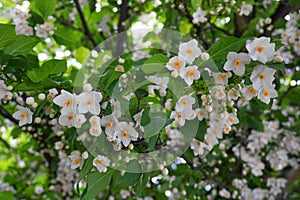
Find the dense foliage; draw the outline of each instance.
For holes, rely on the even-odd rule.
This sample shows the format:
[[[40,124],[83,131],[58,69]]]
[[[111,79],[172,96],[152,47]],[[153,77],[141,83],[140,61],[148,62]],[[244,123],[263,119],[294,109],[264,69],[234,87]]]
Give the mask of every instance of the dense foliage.
[[[261,0],[230,1],[226,0],[131,0],[74,0],[70,1],[44,0],[2,0],[0,4],[0,129],[0,199],[210,199],[300,199],[300,193],[300,114],[299,110],[300,80],[300,5],[297,0],[283,1]]]

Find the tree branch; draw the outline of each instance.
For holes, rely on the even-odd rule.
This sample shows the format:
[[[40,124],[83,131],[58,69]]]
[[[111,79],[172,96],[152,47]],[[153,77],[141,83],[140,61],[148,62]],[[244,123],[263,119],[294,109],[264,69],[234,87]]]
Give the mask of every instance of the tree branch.
[[[120,4],[119,12],[120,12],[118,24],[118,33],[124,32],[126,29],[126,27],[124,23],[128,17],[129,5],[129,4],[128,0],[123,0],[121,6]],[[125,34],[121,34],[117,37],[117,41],[116,48],[114,54],[116,56],[118,56],[122,54],[124,47],[124,41],[126,41],[127,37],[127,35]]]
[[[92,35],[89,29],[83,13],[79,3],[78,0],[74,0],[75,6],[79,15],[80,19],[82,23],[85,35],[86,35],[92,44],[94,48],[97,48],[97,44]]]

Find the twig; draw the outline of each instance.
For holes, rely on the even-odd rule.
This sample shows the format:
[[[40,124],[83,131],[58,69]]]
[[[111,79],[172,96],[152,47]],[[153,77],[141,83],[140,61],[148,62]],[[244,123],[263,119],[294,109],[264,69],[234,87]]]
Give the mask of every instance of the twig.
[[[84,17],[84,15],[81,8],[79,3],[78,0],[74,0],[75,6],[79,15],[81,21],[83,26],[84,32],[89,39],[92,44],[94,48],[97,48],[97,44],[94,39],[89,29],[86,21]]]
[[[115,56],[119,56],[122,54],[124,47],[124,41],[125,41],[127,37],[126,32],[125,34],[123,33],[126,29],[124,22],[125,22],[128,17],[129,4],[128,0],[123,0],[121,5],[120,6],[119,10],[120,14],[119,13],[118,29],[118,33],[122,33],[117,37],[117,41],[116,48],[114,54]]]

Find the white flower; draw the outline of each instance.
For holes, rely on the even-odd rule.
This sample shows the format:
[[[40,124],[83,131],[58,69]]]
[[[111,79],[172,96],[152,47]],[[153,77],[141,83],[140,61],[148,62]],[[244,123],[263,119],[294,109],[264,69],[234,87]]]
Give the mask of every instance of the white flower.
[[[117,100],[111,99],[110,102],[113,109],[113,113],[112,113],[116,118],[117,116],[117,118],[122,116],[122,112],[120,102]]]
[[[220,85],[228,85],[228,80],[229,76],[228,78],[228,73],[214,73],[213,75],[215,80],[215,84]]]
[[[271,85],[272,81],[276,78],[274,78],[274,73],[275,75],[276,70],[266,67],[268,66],[263,65],[259,65],[255,67],[250,77],[250,79],[253,83],[253,88],[256,90],[258,90],[264,86]]]
[[[271,61],[274,59],[275,45],[274,43],[270,43],[270,38],[262,37],[258,38],[257,38],[252,41],[247,40],[246,49],[247,49],[252,60],[256,61],[257,60],[265,64],[266,62]]]
[[[183,112],[181,111],[172,111],[171,115],[170,116],[171,119],[175,119],[175,123],[176,121],[180,126],[184,126],[185,122],[185,116]]]
[[[144,110],[143,108],[139,113],[135,114],[133,117],[136,123],[136,127],[140,126],[141,130],[144,131],[144,127],[141,126],[141,121]]]
[[[63,147],[63,143],[60,141],[56,142],[55,143],[55,149],[58,150],[62,149]]]
[[[267,104],[271,103],[270,102],[270,98],[276,98],[278,95],[277,91],[273,88],[275,87],[274,85],[272,86],[264,87],[260,90],[258,94],[258,98],[263,102]]]
[[[70,159],[71,163],[71,169],[75,169],[79,167],[81,169],[83,165],[83,160],[81,156],[79,155],[81,154],[73,154],[67,157]]]
[[[42,25],[45,29],[45,30],[49,32],[52,31],[52,24],[51,24],[47,22],[46,22]]]
[[[248,16],[252,10],[253,8],[254,7],[250,4],[243,4],[240,11],[240,15],[243,15]]]
[[[194,80],[198,80],[200,77],[200,73],[197,66],[190,66],[185,68],[184,68],[181,73],[181,77],[184,78],[185,82],[188,83],[186,84],[190,86],[192,85]]]
[[[200,56],[201,52],[200,48],[198,46],[198,42],[194,39],[193,39],[188,42],[180,44],[179,48],[179,52],[178,55],[182,58],[183,58],[190,64],[192,64],[196,58]]]
[[[200,22],[202,23],[207,21],[207,18],[204,16],[206,16],[206,12],[201,9],[202,8],[197,8],[196,12],[194,13],[193,14],[193,23],[195,24],[199,22]]]
[[[3,99],[7,89],[8,89],[8,88],[2,79],[1,81],[0,79],[0,100]]]
[[[111,56],[106,54],[105,54],[102,59],[103,62],[106,62],[111,59]]]
[[[169,78],[167,77],[150,76],[146,78],[148,79],[148,80],[156,84],[156,86],[150,85],[148,86],[149,94],[154,94],[154,89],[159,90],[160,94],[160,96],[164,96],[166,95],[166,91],[168,86],[167,86],[169,82]]]
[[[231,113],[229,114],[228,114],[227,118],[227,122],[229,125],[238,124],[239,123],[239,119],[237,118],[237,114],[235,113]]]
[[[39,195],[43,193],[44,191],[44,190],[43,186],[38,185],[38,186],[35,187],[35,194]]]
[[[117,135],[118,137],[125,147],[127,147],[131,141],[136,141],[138,137],[138,135],[137,131],[126,122],[120,122],[118,125],[119,131],[117,131]]]
[[[113,115],[106,115],[108,116],[104,116],[101,120],[101,126],[107,127],[105,129],[105,131],[106,135],[110,137],[113,137],[116,130],[118,130],[118,122],[117,118]]]
[[[97,137],[101,135],[102,131],[101,127],[98,125],[94,125],[96,126],[91,126],[90,130],[89,128],[89,133],[93,136]]]
[[[123,66],[119,65],[118,64],[115,68],[115,71],[120,72],[124,72],[124,70]]]
[[[38,25],[36,27],[36,36],[42,38],[47,38],[47,31],[43,26],[39,25]]]
[[[101,124],[100,121],[100,117],[95,115],[96,116],[92,116],[89,120],[89,121],[91,125],[92,126],[96,126]]]
[[[62,107],[61,112],[63,114],[70,113],[75,111],[77,106],[76,97],[76,95],[74,94],[69,93],[68,91],[62,90],[60,95],[59,95],[53,99],[53,102],[57,105],[61,107]]]
[[[214,134],[205,134],[205,140],[208,145],[208,150],[211,150],[212,149],[214,145],[218,144],[218,140]]]
[[[216,87],[215,85],[212,89],[213,93],[216,99],[217,98],[219,100],[221,100],[225,98],[226,96],[225,90],[224,86],[218,85]]]
[[[81,126],[86,120],[84,116],[85,115],[74,113],[76,112],[69,112],[71,113],[62,114],[59,118],[59,124],[63,126],[73,126],[77,128],[81,128]]]
[[[253,97],[257,96],[257,90],[254,89],[252,85],[248,85],[244,87],[241,91],[245,96],[247,101],[250,101]]]
[[[107,157],[99,155],[98,156],[94,158],[93,162],[93,166],[95,166],[99,172],[105,172],[107,170],[107,166],[111,165],[110,164],[110,160]]]
[[[102,99],[102,95],[100,92],[92,91],[90,92],[84,92],[80,94],[77,98],[77,99],[79,102],[78,111],[81,113],[85,113],[90,112],[91,114],[98,115],[100,112],[100,102]]]
[[[191,145],[191,149],[194,150],[194,154],[195,156],[200,155],[200,156],[204,154],[205,152],[205,148],[206,150],[207,146],[206,144],[195,139],[193,139]]]
[[[49,96],[53,98],[58,94],[58,92],[56,88],[53,88],[49,90]]]
[[[206,110],[202,109],[203,108],[199,108],[195,110],[196,113],[199,120],[200,121],[204,120],[203,119],[203,118],[207,118],[208,115]]]
[[[257,163],[256,163],[251,170],[252,174],[255,176],[259,176],[263,175],[263,172],[262,171],[265,167],[265,165],[261,162]]]
[[[30,109],[23,107],[18,105],[17,107],[18,111],[17,111],[12,115],[15,119],[19,120],[19,126],[22,126],[26,124],[31,124],[32,122],[32,117],[33,113],[30,110]]]
[[[169,71],[174,71],[174,70],[180,73],[181,70],[185,67],[186,63],[186,62],[183,58],[176,56],[174,57],[172,57],[166,65],[167,69],[171,70]]]
[[[227,60],[224,66],[224,70],[228,71],[232,70],[236,75],[241,76],[245,73],[245,64],[249,64],[251,60],[247,53],[238,53],[240,54],[233,52],[229,52],[227,56]]]

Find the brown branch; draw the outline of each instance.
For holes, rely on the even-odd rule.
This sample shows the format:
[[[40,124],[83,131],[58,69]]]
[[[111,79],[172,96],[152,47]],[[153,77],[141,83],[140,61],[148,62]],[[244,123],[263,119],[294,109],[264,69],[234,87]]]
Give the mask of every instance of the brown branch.
[[[80,19],[82,23],[85,35],[86,35],[92,44],[94,48],[97,48],[97,44],[92,35],[89,29],[83,13],[79,3],[78,0],[74,0],[75,6],[79,15]]]
[[[129,7],[129,1],[127,0],[123,0],[121,5],[120,6],[119,10],[120,14],[119,13],[118,29],[118,33],[121,33],[117,38],[116,48],[114,54],[115,56],[119,56],[123,53],[124,47],[124,42],[126,41],[127,37],[126,33],[122,33],[122,32],[126,31],[126,27],[124,23],[125,23],[126,19],[130,16],[128,15]]]

